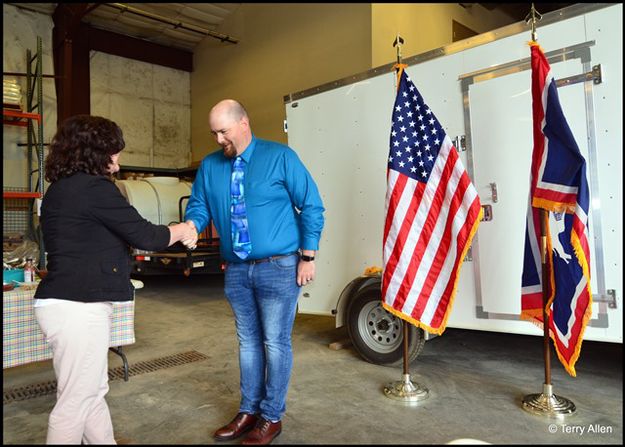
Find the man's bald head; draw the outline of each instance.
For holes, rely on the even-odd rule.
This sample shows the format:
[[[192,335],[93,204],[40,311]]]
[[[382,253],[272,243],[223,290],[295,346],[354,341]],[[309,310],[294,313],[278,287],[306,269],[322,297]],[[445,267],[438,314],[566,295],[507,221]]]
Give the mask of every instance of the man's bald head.
[[[227,116],[237,122],[244,118],[249,119],[247,112],[241,103],[235,100],[231,99],[225,99],[216,104],[210,111],[209,119],[214,115]]]
[[[249,123],[249,118],[245,109],[238,101],[231,99],[225,99],[216,104],[211,110],[209,116],[209,121],[211,132],[223,149],[225,157],[232,158],[241,154],[247,147],[252,139],[252,135]]]

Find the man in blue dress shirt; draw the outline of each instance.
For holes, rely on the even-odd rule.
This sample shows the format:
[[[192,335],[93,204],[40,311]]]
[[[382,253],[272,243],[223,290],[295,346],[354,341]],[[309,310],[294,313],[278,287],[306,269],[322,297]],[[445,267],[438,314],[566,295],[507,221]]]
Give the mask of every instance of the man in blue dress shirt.
[[[222,149],[206,156],[199,167],[185,214],[186,222],[200,232],[213,220],[220,238],[220,251],[227,264],[225,272],[225,294],[233,310],[239,343],[240,383],[241,398],[239,412],[232,421],[215,432],[214,439],[221,441],[229,441],[249,432],[242,443],[248,445],[269,444],[281,431],[292,362],[291,335],[300,288],[315,279],[314,260],[324,223],[324,208],[315,182],[295,152],[285,145],[256,138],[252,132],[247,112],[239,102],[227,98],[212,107],[209,117],[211,132]]]

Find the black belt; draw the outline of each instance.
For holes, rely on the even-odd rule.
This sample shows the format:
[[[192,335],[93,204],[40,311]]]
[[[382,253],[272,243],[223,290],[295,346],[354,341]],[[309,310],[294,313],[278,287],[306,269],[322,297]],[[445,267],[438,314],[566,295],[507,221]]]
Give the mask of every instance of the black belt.
[[[264,258],[245,261],[243,262],[250,264],[256,264],[266,262],[277,259],[288,257],[293,255],[297,253],[295,252],[283,255],[272,256]]]

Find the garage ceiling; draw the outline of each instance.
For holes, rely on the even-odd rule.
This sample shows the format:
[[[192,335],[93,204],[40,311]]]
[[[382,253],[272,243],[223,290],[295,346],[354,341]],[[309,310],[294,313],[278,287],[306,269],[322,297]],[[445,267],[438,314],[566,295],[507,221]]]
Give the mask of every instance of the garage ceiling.
[[[192,51],[199,42],[208,37],[215,38],[225,42],[238,43],[236,37],[225,35],[216,30],[242,3],[90,3],[91,10],[82,18],[82,22],[88,23],[93,27],[146,40],[152,42],[175,48]],[[14,6],[52,15],[56,9],[57,3],[8,3]]]
[[[237,43],[237,37],[224,35],[217,31],[219,27],[232,13],[238,9],[242,3],[92,3],[89,12],[81,19],[94,27],[138,38],[171,47],[191,51],[201,41],[206,38],[215,38],[224,42]],[[532,3],[478,3],[489,10],[498,9],[510,16],[513,22],[523,20],[529,13]],[[8,3],[14,6],[52,15],[56,7],[57,3]],[[571,3],[538,3],[535,7],[539,13],[544,14],[573,4]],[[466,9],[477,3],[460,3]]]

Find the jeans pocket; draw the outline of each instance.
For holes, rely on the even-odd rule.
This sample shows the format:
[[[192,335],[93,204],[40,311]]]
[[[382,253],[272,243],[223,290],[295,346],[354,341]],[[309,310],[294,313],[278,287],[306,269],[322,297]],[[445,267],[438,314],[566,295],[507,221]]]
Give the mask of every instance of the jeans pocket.
[[[271,263],[277,267],[284,270],[289,270],[294,268],[297,266],[299,258],[296,254],[292,255],[278,258],[271,259]]]

